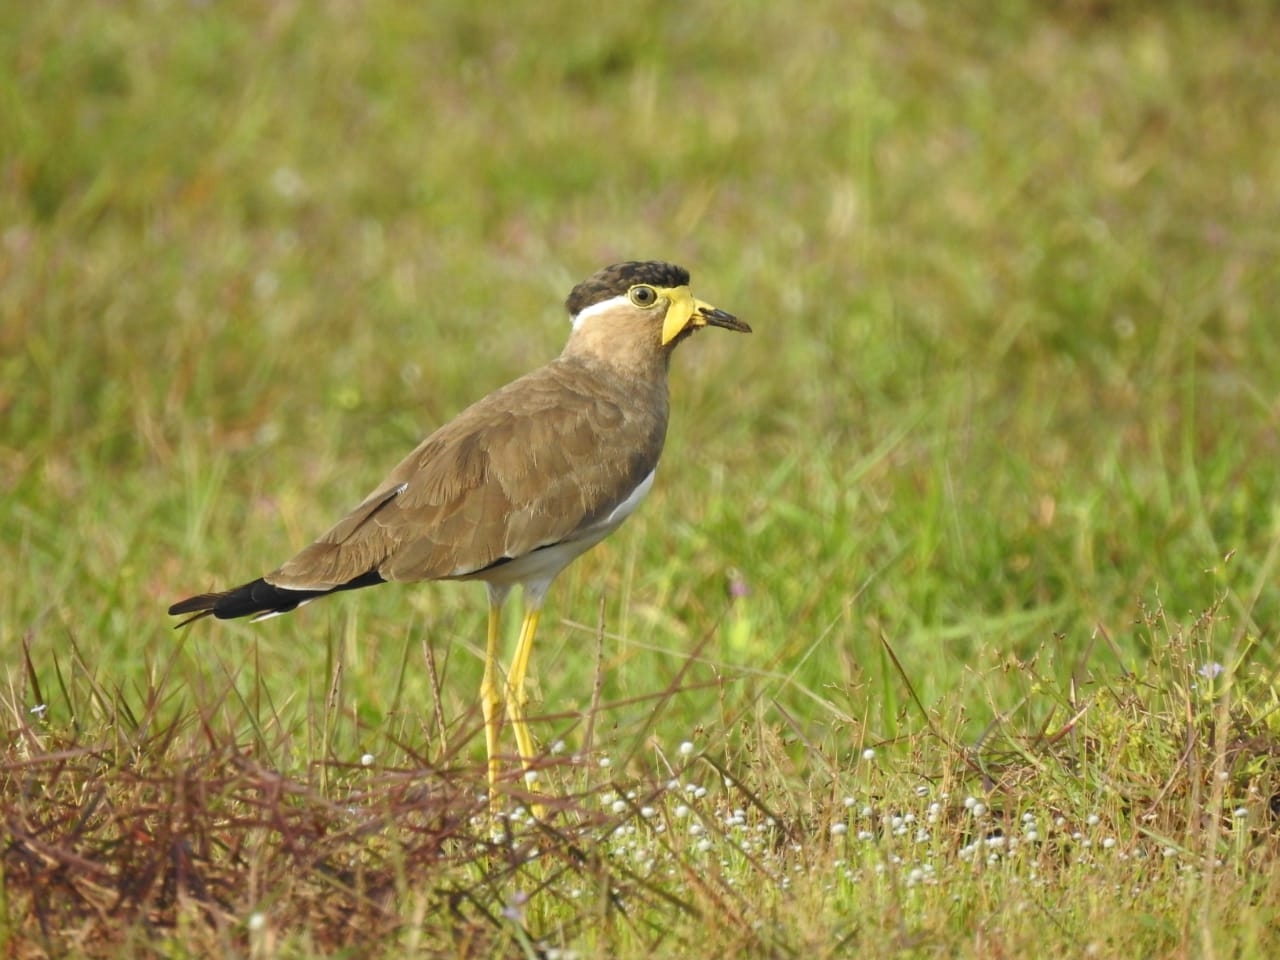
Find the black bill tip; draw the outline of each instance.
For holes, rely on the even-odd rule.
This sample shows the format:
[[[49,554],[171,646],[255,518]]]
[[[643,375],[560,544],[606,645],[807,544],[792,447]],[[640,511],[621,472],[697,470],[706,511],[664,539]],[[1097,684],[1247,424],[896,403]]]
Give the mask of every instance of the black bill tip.
[[[751,328],[746,322],[727,312],[716,308],[708,309],[704,308],[700,311],[700,315],[708,325],[715,326],[734,331],[746,333],[752,332]]]

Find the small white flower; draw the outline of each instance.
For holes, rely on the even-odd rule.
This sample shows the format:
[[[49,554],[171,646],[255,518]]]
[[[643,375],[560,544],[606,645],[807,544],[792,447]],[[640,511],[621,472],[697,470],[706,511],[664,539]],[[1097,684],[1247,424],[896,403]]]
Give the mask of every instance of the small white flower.
[[[841,822],[831,824],[830,829],[831,836],[844,836],[848,831],[847,825]]]
[[[516,922],[523,922],[524,916],[524,908],[529,898],[528,894],[521,891],[516,891],[509,902],[504,906],[500,912],[504,918]]]
[[[259,299],[266,300],[271,299],[277,292],[280,285],[278,277],[273,271],[263,269],[254,276],[253,287],[254,293]]]
[[[297,171],[288,167],[279,167],[274,172],[271,179],[273,187],[279,195],[288,200],[294,200],[301,196],[305,189],[305,183]]]
[[[602,768],[607,768],[611,766],[611,759],[607,756],[601,756],[597,764]]]
[[[877,755],[873,748],[866,748],[862,753],[862,759],[865,761],[873,761]]]
[[[375,756],[371,753],[363,753],[360,759],[361,765],[367,767],[372,765],[375,761]]]
[[[695,750],[695,747],[693,743],[689,741],[685,741],[679,744],[678,751],[683,756],[689,756],[693,754]]]

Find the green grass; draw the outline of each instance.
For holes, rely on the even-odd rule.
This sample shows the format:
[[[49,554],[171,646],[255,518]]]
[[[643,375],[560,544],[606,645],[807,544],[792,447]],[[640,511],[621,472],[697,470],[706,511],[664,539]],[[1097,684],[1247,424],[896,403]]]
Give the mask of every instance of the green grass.
[[[1280,302],[1280,17],[1270,3],[862,4],[573,6],[50,3],[0,7],[0,633],[3,823],[0,943],[17,955],[521,955],[540,943],[578,956],[667,954],[1273,956],[1279,947],[1276,830],[1280,495],[1273,304]],[[752,337],[699,336],[673,362],[673,424],[655,492],[623,530],[564,574],[552,591],[534,659],[540,739],[565,744],[544,775],[560,816],[542,827],[515,816],[496,839],[477,816],[483,591],[475,585],[384,586],[261,624],[205,624],[176,635],[163,609],[176,598],[270,570],[357,501],[416,441],[467,403],[559,351],[569,287],[608,261],[666,257],[690,268],[696,294],[749,320]]]

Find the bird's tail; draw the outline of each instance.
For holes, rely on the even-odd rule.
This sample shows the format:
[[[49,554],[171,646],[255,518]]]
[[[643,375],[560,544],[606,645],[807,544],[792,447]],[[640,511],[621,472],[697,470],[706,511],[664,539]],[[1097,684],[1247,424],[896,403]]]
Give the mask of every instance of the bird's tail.
[[[196,595],[173,604],[167,611],[171,615],[194,614],[176,626],[181,627],[208,616],[213,616],[219,619],[232,619],[251,616],[256,620],[289,612],[310,600],[333,593],[375,585],[385,581],[377,571],[373,570],[336,587],[324,589],[291,589],[271,584],[263,577],[227,591]]]

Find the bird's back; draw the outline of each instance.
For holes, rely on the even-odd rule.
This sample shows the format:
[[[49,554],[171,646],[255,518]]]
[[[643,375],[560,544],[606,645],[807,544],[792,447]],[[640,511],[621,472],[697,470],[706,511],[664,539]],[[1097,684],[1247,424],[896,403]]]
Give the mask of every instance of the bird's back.
[[[328,590],[375,571],[384,580],[410,581],[468,577],[543,547],[571,540],[608,517],[655,469],[667,426],[668,404],[665,376],[638,383],[607,366],[564,355],[489,395],[431,434],[348,516],[265,579],[275,586],[297,590]]]

